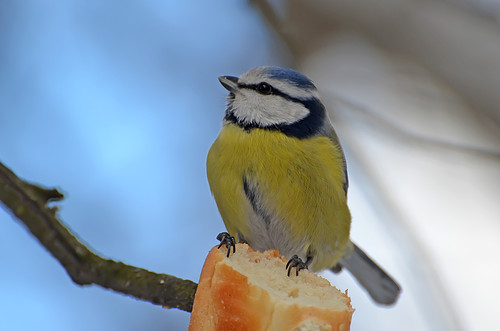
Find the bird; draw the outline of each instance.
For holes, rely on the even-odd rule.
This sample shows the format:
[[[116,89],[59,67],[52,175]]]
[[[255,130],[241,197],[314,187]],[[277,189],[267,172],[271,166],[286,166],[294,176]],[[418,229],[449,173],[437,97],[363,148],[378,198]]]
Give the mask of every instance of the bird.
[[[229,92],[222,128],[207,155],[207,176],[210,188],[227,231],[217,236],[222,245],[225,240],[229,250],[234,241],[246,243],[254,250],[263,251],[276,248],[288,260],[288,277],[292,268],[296,268],[296,273],[305,268],[316,272],[327,269],[337,272],[345,268],[349,271],[377,304],[389,306],[396,302],[401,291],[399,284],[350,239],[351,215],[347,204],[348,178],[346,159],[338,138],[314,83],[304,75],[292,69],[276,66],[259,66],[246,72],[239,77],[229,76],[220,76],[219,81]]]

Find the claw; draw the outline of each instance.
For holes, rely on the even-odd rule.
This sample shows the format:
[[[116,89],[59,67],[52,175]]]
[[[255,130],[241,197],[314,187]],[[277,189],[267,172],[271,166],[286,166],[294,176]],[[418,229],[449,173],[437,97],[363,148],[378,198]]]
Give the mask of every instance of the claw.
[[[230,249],[232,246],[233,250],[233,255],[235,252],[235,244],[236,246],[235,238],[227,233],[228,232],[222,232],[217,235],[217,240],[221,241],[220,242],[219,246],[218,244],[218,250],[224,243],[227,249],[227,258],[229,258],[230,254]]]
[[[295,255],[290,258],[286,265],[286,269],[288,270],[287,274],[289,278],[290,276],[291,269],[295,267],[296,269],[296,276],[298,276],[300,270],[304,269],[308,269],[308,264],[303,262],[301,258],[296,255]]]

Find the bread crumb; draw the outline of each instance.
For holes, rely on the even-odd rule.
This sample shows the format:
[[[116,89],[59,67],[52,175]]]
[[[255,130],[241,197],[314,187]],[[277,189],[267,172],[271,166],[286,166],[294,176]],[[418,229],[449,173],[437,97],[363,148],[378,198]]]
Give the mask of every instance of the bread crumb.
[[[288,295],[290,297],[294,297],[294,298],[298,297],[299,293],[299,289],[297,288],[295,288],[291,290]]]

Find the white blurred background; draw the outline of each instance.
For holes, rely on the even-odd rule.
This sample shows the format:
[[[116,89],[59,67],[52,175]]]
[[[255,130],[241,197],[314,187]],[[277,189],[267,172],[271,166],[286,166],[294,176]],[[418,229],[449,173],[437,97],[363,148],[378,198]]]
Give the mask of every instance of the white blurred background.
[[[29,181],[60,188],[67,196],[61,204],[60,218],[86,243],[101,255],[155,271],[197,281],[205,256],[223,227],[205,177],[205,157],[222,124],[226,92],[216,79],[220,75],[238,75],[255,66],[265,64],[289,66],[311,77],[319,88],[347,154],[350,179],[349,203],[353,215],[352,238],[401,282],[403,293],[395,308],[376,307],[348,274],[322,273],[341,290],[348,289],[355,309],[351,330],[499,330],[500,224],[500,3],[493,1],[456,0],[440,1],[378,0],[242,1],[51,1],[20,1],[0,1],[0,161]],[[190,314],[156,306],[95,287],[81,288],[73,284],[63,269],[16,220],[0,210],[0,330],[186,330]]]

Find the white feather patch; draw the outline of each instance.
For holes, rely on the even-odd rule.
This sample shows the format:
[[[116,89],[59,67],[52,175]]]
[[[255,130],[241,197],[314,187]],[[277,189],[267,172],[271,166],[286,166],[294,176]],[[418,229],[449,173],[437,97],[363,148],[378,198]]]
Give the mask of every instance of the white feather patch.
[[[232,106],[234,115],[239,120],[245,123],[254,123],[260,126],[268,126],[278,124],[292,124],[304,118],[309,114],[309,110],[301,103],[288,100],[278,95],[262,95],[251,89],[242,89],[235,94]]]

